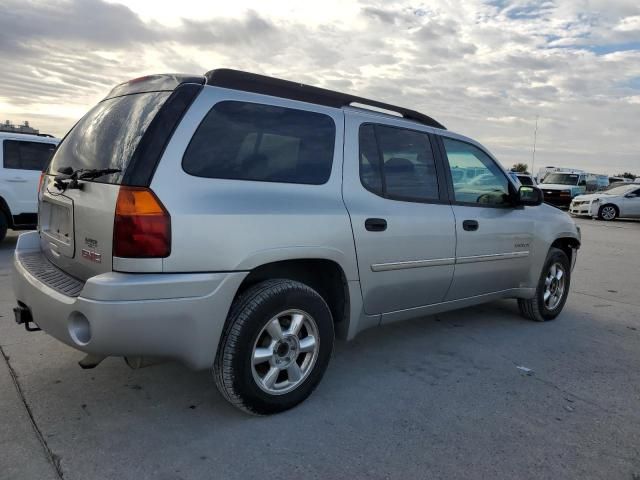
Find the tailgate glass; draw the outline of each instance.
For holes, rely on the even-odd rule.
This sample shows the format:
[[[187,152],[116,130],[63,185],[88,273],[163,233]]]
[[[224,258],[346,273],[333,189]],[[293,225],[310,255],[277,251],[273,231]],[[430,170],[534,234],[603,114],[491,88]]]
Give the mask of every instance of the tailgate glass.
[[[112,98],[102,101],[86,114],[73,128],[58,148],[52,160],[49,173],[56,174],[59,168],[70,167],[74,170],[81,169],[120,169],[121,172],[101,177],[94,182],[120,184],[127,166],[144,133],[159,110],[169,96],[171,92],[150,92]]]

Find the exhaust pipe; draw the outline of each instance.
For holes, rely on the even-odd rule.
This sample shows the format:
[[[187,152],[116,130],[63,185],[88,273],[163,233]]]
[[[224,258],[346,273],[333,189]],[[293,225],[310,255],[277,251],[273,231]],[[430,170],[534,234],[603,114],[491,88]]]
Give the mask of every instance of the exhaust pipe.
[[[78,362],[79,366],[83,369],[90,369],[94,368],[100,364],[106,357],[106,356],[101,355],[87,354],[83,359]]]
[[[142,368],[159,364],[164,363],[169,360],[160,357],[138,356],[125,356],[124,359],[126,364],[132,369],[136,370]]]

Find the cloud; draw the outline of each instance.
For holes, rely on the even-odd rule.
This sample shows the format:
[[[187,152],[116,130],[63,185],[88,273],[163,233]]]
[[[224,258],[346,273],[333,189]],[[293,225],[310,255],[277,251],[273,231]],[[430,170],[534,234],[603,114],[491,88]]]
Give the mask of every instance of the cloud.
[[[238,68],[350,92],[422,110],[456,131],[471,135],[487,145],[508,166],[518,161],[530,161],[534,119],[539,116],[537,157],[541,163],[574,165],[597,170],[636,169],[640,173],[640,143],[636,131],[640,121],[638,102],[640,95],[640,7],[635,0],[570,0],[559,2],[455,0],[430,2],[426,6],[407,1],[364,0],[341,8],[320,22],[306,4],[295,3],[296,15],[274,14],[257,1],[231,14],[212,16],[176,6],[170,25],[148,13],[143,17],[126,6],[98,0],[70,0],[41,3],[10,0],[0,4],[0,52],[4,69],[0,81],[0,117],[31,121],[60,135],[117,83],[143,74],[176,71],[198,74],[216,67]]]

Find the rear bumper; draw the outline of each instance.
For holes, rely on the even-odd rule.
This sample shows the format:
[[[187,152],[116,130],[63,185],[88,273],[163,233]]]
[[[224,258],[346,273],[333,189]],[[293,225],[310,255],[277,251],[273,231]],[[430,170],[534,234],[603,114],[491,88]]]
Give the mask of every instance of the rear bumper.
[[[30,309],[34,321],[44,331],[68,345],[87,353],[109,356],[136,356],[141,355],[176,359],[195,369],[209,368],[213,363],[226,317],[236,292],[245,276],[246,272],[182,274],[129,274],[110,272],[90,278],[82,287],[78,296],[68,296],[53,288],[30,272],[21,260],[21,256],[38,250],[38,232],[20,235],[14,258],[14,289],[17,300]]]

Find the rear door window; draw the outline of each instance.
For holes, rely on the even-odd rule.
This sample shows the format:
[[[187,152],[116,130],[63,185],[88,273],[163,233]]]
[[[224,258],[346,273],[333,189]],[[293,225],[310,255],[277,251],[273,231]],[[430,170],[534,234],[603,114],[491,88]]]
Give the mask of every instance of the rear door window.
[[[398,200],[417,201],[435,201],[439,199],[439,191],[435,163],[429,139],[427,133],[401,128],[370,124],[365,124],[360,127],[359,134],[359,147],[360,175],[362,184],[372,192],[384,197]]]
[[[143,135],[171,92],[150,92],[112,98],[102,101],[86,114],[73,128],[59,147],[52,161],[49,173],[56,173],[61,167],[70,167],[74,170],[81,169],[121,169],[120,173],[100,177],[98,182],[120,184],[126,168]]]
[[[261,104],[235,101],[224,101],[217,104],[211,109],[197,129],[183,157],[183,169],[189,174],[200,177],[319,185],[328,182],[333,162],[336,131],[334,121],[328,116],[320,113]]]
[[[55,151],[56,145],[49,143],[14,140],[5,140],[3,143],[3,164],[4,168],[12,169],[31,170],[41,171],[45,169]]]

